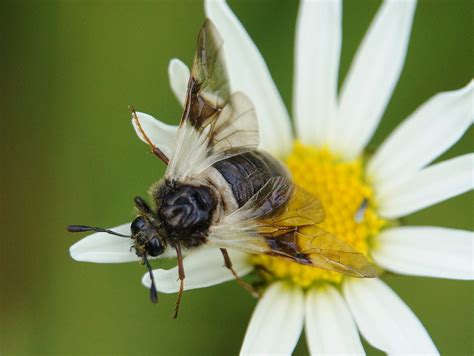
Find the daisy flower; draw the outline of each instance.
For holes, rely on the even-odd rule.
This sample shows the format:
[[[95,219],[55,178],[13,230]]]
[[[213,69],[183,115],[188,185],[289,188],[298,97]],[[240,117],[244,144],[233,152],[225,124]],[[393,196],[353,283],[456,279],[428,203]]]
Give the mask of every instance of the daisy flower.
[[[301,1],[296,31],[293,112],[296,135],[293,135],[289,116],[263,58],[240,22],[223,0],[209,0],[205,2],[206,14],[215,24],[224,41],[224,51],[233,91],[243,91],[253,100],[261,129],[261,147],[283,160],[291,172],[295,182],[319,198],[326,210],[326,219],[322,226],[364,253],[382,270],[409,275],[456,279],[473,279],[473,234],[467,231],[431,226],[400,226],[400,218],[472,189],[474,154],[468,154],[438,163],[430,164],[460,139],[473,122],[474,85],[472,81],[464,88],[435,95],[402,122],[372,155],[365,150],[381,119],[400,75],[407,50],[416,1],[385,0],[375,16],[354,58],[341,90],[337,90],[341,41],[342,1]],[[410,308],[380,279],[360,279],[345,277],[338,273],[301,265],[276,257],[230,252],[235,269],[240,276],[255,271],[266,281],[266,289],[251,318],[241,350],[242,354],[292,353],[304,327],[310,353],[365,353],[358,332],[373,346],[388,353],[439,353],[428,333]],[[185,289],[201,288],[232,280],[233,276],[224,268],[220,251],[210,248],[202,248],[184,258]],[[95,262],[118,262],[137,261],[137,256],[130,249],[130,240],[97,233],[87,237],[71,247],[71,255],[77,260]],[[146,134],[168,157],[172,152],[177,128],[163,123],[146,114],[138,113]],[[171,87],[180,102],[184,102],[189,70],[181,61],[173,59],[169,67]],[[154,271],[157,289],[165,294],[178,291],[177,268]],[[129,223],[113,228],[120,233],[129,233]],[[149,287],[150,279],[147,273],[142,282]]]

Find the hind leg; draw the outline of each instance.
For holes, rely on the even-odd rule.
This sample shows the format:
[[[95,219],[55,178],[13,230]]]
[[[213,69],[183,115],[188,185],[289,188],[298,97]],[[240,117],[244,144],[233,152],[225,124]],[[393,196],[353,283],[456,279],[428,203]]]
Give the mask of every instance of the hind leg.
[[[223,248],[219,248],[222,254],[224,259],[225,267],[229,269],[235,278],[239,285],[249,292],[253,297],[258,298],[260,297],[260,294],[248,283],[238,276],[238,275],[234,269],[229,255],[227,250]]]

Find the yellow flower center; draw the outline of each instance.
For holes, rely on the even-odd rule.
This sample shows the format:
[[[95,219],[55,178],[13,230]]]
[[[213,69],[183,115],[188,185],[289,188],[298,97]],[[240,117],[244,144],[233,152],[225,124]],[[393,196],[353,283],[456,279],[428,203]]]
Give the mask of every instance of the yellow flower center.
[[[320,200],[325,210],[325,221],[319,225],[327,231],[332,233],[352,246],[357,250],[368,256],[373,237],[388,223],[378,215],[374,203],[374,196],[373,191],[364,174],[363,158],[348,162],[340,160],[326,149],[319,149],[296,142],[293,151],[288,157],[286,161],[287,166],[291,172],[294,182],[307,190]],[[299,264],[283,258],[264,255],[256,255],[252,257],[252,262],[266,280],[281,279],[289,280],[305,288],[319,282],[340,283],[344,275],[339,273]]]

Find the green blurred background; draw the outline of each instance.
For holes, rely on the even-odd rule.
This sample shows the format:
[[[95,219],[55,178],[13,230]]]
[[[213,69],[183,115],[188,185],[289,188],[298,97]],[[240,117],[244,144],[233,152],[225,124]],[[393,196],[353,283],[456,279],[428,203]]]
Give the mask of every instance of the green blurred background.
[[[198,31],[204,19],[202,1],[176,1],[3,1],[0,6],[1,64],[2,73],[0,134],[1,162],[1,268],[0,353],[5,355],[32,354],[191,354],[221,355],[237,353],[255,302],[234,283],[186,292],[179,320],[169,319],[175,300],[175,295],[162,295],[159,306],[152,305],[139,280],[146,270],[137,263],[106,265],[74,262],[69,256],[68,247],[82,236],[66,234],[65,225],[75,223],[114,226],[133,219],[132,198],[137,195],[145,196],[149,185],[162,175],[164,167],[134,135],[126,106],[133,103],[138,109],[170,123],[177,123],[181,109],[168,87],[167,68],[170,58],[178,57],[190,64]],[[405,68],[383,121],[371,144],[375,148],[394,126],[436,92],[464,87],[473,74],[473,1],[424,0],[419,2]],[[473,287],[469,282],[395,276],[384,278],[417,314],[427,328],[443,354],[473,354]],[[296,20],[297,1],[230,1],[231,5],[261,50],[286,103],[291,108],[294,24]],[[352,57],[380,1],[344,1],[341,77],[346,73]],[[471,192],[405,218],[407,224],[427,224],[472,229],[473,196]],[[443,159],[472,151],[473,134],[472,129]],[[307,350],[302,338],[295,353],[306,354]],[[368,346],[369,354],[378,353]]]

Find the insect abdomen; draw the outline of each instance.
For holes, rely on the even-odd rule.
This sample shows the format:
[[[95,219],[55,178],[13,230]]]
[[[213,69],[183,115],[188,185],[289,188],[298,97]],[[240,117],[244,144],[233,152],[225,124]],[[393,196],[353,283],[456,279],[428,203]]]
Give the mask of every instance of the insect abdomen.
[[[252,151],[225,159],[214,164],[214,168],[216,168],[230,186],[236,201],[239,207],[243,205],[256,193],[257,193],[270,178],[278,176],[288,177],[289,174],[282,164],[270,155],[261,151]]]

